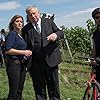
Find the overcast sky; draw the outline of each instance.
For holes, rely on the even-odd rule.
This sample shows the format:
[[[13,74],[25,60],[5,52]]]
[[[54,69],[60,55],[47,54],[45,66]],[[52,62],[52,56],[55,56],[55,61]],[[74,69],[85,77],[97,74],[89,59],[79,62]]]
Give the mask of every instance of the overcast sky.
[[[86,27],[86,22],[88,19],[92,19],[91,16],[91,12],[92,12],[94,8],[100,7],[100,0],[0,0],[0,29],[4,28],[7,29],[8,27],[9,22],[12,16],[17,15],[15,14],[19,14],[23,16],[26,22],[26,15],[25,11],[26,7],[30,5],[34,5],[38,7],[39,8],[41,13],[55,14],[55,23],[59,26],[65,25],[64,26],[69,28],[72,27],[79,26],[87,28]]]

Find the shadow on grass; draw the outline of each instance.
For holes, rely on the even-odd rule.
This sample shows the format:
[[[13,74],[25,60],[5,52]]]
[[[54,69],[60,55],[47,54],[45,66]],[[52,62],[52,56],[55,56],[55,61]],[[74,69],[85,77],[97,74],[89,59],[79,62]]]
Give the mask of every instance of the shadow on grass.
[[[6,98],[0,98],[0,100],[6,100]]]

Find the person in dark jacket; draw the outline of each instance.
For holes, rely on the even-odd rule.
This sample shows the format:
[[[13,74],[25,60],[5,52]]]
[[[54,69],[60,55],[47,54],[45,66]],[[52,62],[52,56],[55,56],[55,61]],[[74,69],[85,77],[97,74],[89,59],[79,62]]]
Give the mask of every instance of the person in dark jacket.
[[[93,43],[92,56],[95,58],[100,58],[100,8],[97,8],[93,10],[92,15],[92,16],[94,20],[96,25],[96,29],[93,34]],[[96,79],[100,84],[100,64],[98,67],[97,65],[96,75]]]
[[[58,64],[60,64],[62,60],[61,57],[61,55],[57,41],[62,38],[64,34],[63,33],[56,25],[51,19],[46,18],[42,18],[40,17],[40,13],[37,7],[35,6],[30,6],[26,8],[27,18],[28,16],[29,23],[23,27],[22,32],[24,38],[27,43],[29,49],[33,51],[32,54],[32,63],[29,72],[30,70],[30,72],[32,79],[35,92],[36,100],[47,100],[47,94],[46,90],[48,91],[48,95],[50,100],[60,100],[59,82],[58,69]]]
[[[9,32],[6,38],[5,45],[6,50],[5,54],[6,52],[7,65],[6,69],[8,77],[9,85],[9,92],[7,100],[21,100],[23,88],[26,74],[26,69],[22,62],[22,61],[24,58],[24,56],[30,57],[28,56],[32,55],[32,51],[28,50],[26,50],[27,46],[26,42],[24,40],[21,35],[21,30],[24,24],[23,17],[19,15],[14,15],[16,16],[13,16],[9,24]]]

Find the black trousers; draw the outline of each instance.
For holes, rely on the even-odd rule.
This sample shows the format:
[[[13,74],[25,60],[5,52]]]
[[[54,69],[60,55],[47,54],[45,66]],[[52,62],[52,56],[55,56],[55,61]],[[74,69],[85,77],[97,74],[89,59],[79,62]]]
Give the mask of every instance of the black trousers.
[[[39,59],[35,59],[34,61],[33,59],[33,62],[30,72],[32,78],[34,90],[35,90],[36,100],[47,100],[47,94],[48,92],[49,99],[52,100],[60,100],[60,96],[59,85],[58,70],[58,65],[53,67],[48,66],[45,60],[44,59],[40,59],[39,61]]]
[[[23,88],[24,87],[24,83],[26,74],[26,71],[24,66],[21,65],[23,64],[14,61],[10,62],[10,60],[7,64],[7,68],[6,69],[8,77],[9,85],[9,92],[7,100],[21,100]]]

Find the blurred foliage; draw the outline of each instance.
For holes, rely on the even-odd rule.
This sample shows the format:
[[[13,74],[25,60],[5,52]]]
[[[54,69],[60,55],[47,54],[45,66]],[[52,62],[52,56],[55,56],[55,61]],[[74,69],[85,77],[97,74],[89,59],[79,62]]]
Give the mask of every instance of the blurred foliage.
[[[90,19],[86,21],[87,25],[87,29],[83,28],[79,26],[73,27],[75,28],[72,27],[69,29],[64,26],[61,26],[62,31],[63,30],[65,37],[63,41],[62,41],[61,45],[64,50],[68,50],[67,45],[66,47],[66,42],[64,40],[67,39],[71,52],[73,56],[77,53],[80,53],[82,55],[86,55],[84,56],[92,54],[91,53],[91,43],[90,39],[92,34],[95,30],[95,25],[91,19]]]

